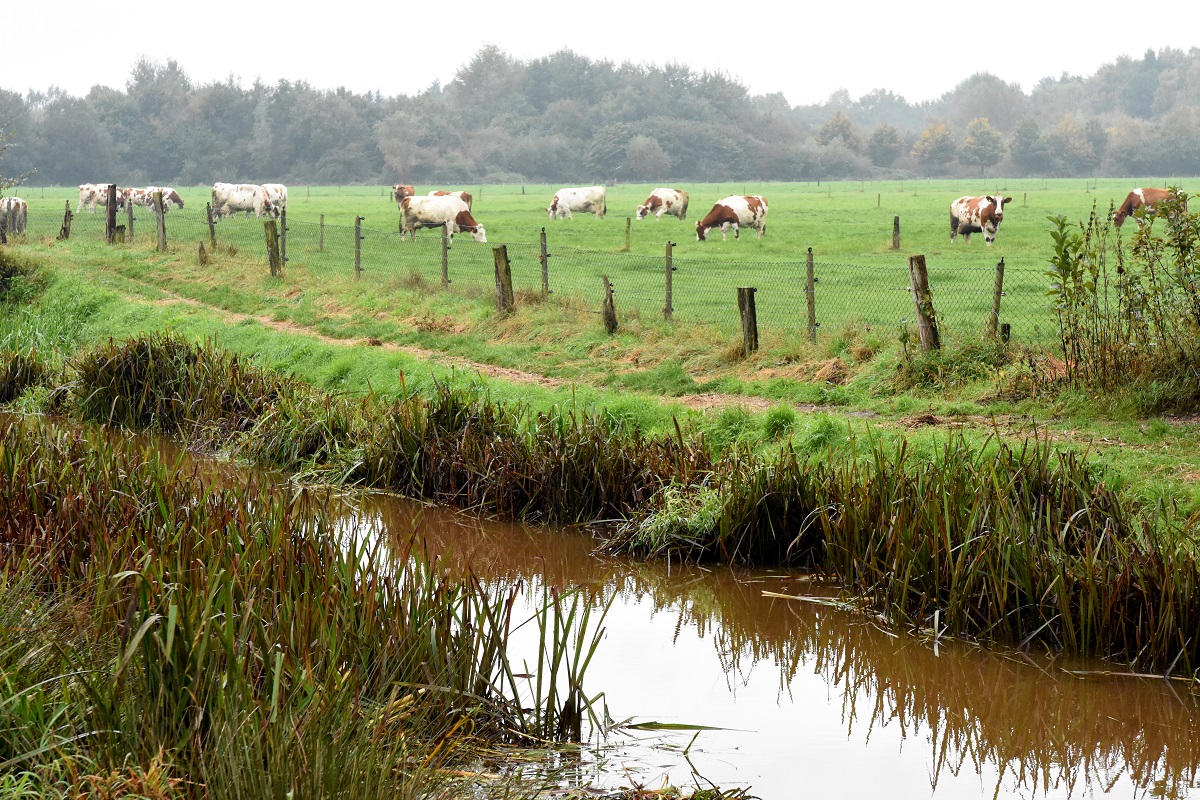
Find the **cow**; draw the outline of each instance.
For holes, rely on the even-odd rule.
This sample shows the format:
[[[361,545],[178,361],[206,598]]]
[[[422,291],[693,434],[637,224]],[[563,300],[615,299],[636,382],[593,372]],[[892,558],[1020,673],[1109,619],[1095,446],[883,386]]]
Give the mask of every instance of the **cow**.
[[[955,242],[958,234],[962,234],[965,243],[969,244],[970,234],[983,232],[988,246],[992,244],[1002,221],[1004,204],[1012,202],[1012,198],[1000,195],[990,196],[963,196],[952,202],[950,212],[951,243]]]
[[[26,231],[28,212],[27,203],[21,197],[0,197],[0,230],[4,231],[7,236],[22,236]]]
[[[470,211],[473,206],[473,198],[471,194],[464,190],[457,191],[441,190],[433,190],[428,193],[428,196],[453,196],[457,197],[465,202]]]
[[[280,211],[264,187],[254,184],[231,184],[218,182],[212,186],[212,210],[214,219],[220,220],[243,211],[248,219],[252,211],[256,218],[267,216],[278,219]]]
[[[713,228],[719,228],[724,242],[728,230],[732,228],[735,238],[739,238],[739,227],[753,227],[761,240],[765,232],[765,221],[768,210],[768,202],[764,196],[731,196],[718,201],[704,218],[696,224],[697,241],[707,241],[708,232]]]
[[[401,203],[405,197],[409,197],[414,195],[415,191],[414,187],[410,185],[394,184],[392,187],[392,197],[397,204],[398,208],[401,208]]]
[[[143,188],[130,188],[125,190],[125,198],[127,203],[152,209],[154,205],[153,197],[155,192],[161,192],[163,197],[163,210],[165,214],[174,205],[180,208],[184,208],[184,202],[177,192],[172,187],[162,187],[151,186]]]
[[[1176,195],[1172,190],[1156,188],[1138,188],[1129,193],[1123,203],[1113,214],[1113,222],[1119,229],[1126,218],[1139,208],[1145,208],[1145,214],[1152,214],[1157,204],[1169,199],[1176,199]],[[1181,210],[1187,212],[1186,200]]]
[[[573,219],[572,210],[584,213],[590,212],[594,213],[597,219],[603,219],[606,212],[606,189],[602,186],[591,186],[593,187],[564,188],[557,191],[553,197],[547,212],[550,219],[554,220],[564,216],[569,219]]]
[[[89,213],[95,213],[97,205],[107,207],[107,192],[108,184],[84,184],[78,186],[79,202],[75,213],[78,213],[86,206]],[[118,187],[116,193],[117,209],[125,209],[125,189]]]
[[[687,191],[665,188],[655,188],[645,202],[636,208],[636,219],[643,219],[652,214],[659,220],[665,214],[672,214],[682,221],[686,219],[689,197]]]
[[[485,228],[474,220],[466,203],[460,198],[449,195],[435,196],[410,196],[403,199],[401,205],[404,214],[403,235],[413,235],[417,229],[431,227],[446,227],[451,242],[455,233],[468,232],[476,242],[487,242]]]
[[[286,186],[282,184],[262,184],[263,188],[266,189],[272,200],[281,211],[286,211],[288,203],[288,190]]]

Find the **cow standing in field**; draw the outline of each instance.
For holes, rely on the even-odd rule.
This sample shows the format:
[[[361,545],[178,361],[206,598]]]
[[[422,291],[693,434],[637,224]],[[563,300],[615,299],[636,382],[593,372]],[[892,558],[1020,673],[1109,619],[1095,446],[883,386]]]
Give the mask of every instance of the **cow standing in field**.
[[[262,185],[279,210],[284,213],[287,209],[288,201],[288,190],[286,186],[282,184],[272,184]]]
[[[1002,220],[1004,204],[1012,202],[1012,197],[995,196],[965,196],[953,201],[950,207],[951,242],[954,243],[958,234],[962,234],[965,243],[969,244],[970,234],[982,232],[985,236],[985,242],[989,246],[993,243]]]
[[[277,220],[281,212],[262,185],[244,184],[214,183],[212,190],[212,211],[215,220],[220,220],[243,211],[247,219],[253,211],[256,218],[268,216]]]
[[[676,216],[682,221],[686,219],[689,197],[686,191],[663,187],[654,189],[645,202],[636,208],[636,219],[643,219],[652,214],[659,220],[665,214],[670,214]]]
[[[471,194],[464,190],[455,191],[445,190],[433,190],[428,193],[428,196],[452,196],[457,197],[465,202],[470,211],[473,207],[473,198]]]
[[[711,228],[719,228],[724,242],[728,230],[732,228],[735,238],[739,238],[739,227],[750,227],[756,230],[760,240],[765,232],[765,221],[768,210],[768,204],[764,196],[730,196],[717,202],[703,220],[696,223],[697,241],[705,241]]]
[[[1177,197],[1175,193],[1169,189],[1151,188],[1137,188],[1128,194],[1125,200],[1113,214],[1113,222],[1119,229],[1126,218],[1139,208],[1144,208],[1147,215],[1152,214],[1157,204]],[[1187,209],[1185,200],[1182,210],[1186,213]]]
[[[21,236],[26,232],[28,212],[27,203],[21,197],[0,197],[0,227],[7,236]]]
[[[460,198],[450,195],[434,196],[411,196],[403,199],[400,204],[404,214],[403,233],[412,236],[419,228],[436,227],[446,227],[451,242],[455,233],[468,232],[476,242],[487,242],[485,228],[474,220],[466,203]]]
[[[394,184],[392,187],[392,197],[397,204],[399,210],[403,210],[401,205],[405,197],[415,196],[415,190],[412,185]]]
[[[550,219],[554,220],[564,216],[569,219],[573,219],[572,212],[577,211],[583,213],[594,213],[597,219],[603,219],[606,213],[606,189],[602,186],[564,188],[557,191],[553,197],[547,212]]]
[[[136,206],[140,206],[150,209],[154,206],[153,197],[155,192],[161,192],[163,197],[163,210],[165,214],[173,206],[184,208],[184,202],[177,192],[172,187],[162,187],[151,186],[143,188],[131,188],[124,190],[126,202]]]
[[[95,213],[97,205],[107,207],[107,184],[84,184],[78,186],[79,202],[75,213],[79,213],[85,206],[90,213]],[[116,193],[117,209],[125,209],[125,189],[118,187]]]

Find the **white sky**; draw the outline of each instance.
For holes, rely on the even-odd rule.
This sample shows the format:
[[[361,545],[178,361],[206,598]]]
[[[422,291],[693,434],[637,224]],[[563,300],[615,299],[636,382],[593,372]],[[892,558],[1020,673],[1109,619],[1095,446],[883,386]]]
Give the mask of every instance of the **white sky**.
[[[244,87],[254,81],[303,80],[316,87],[412,95],[438,79],[445,85],[482,45],[492,42],[522,61],[567,48],[591,58],[659,64],[676,61],[694,68],[725,71],[758,94],[782,91],[793,106],[821,102],[841,87],[854,99],[875,88],[888,89],[914,102],[936,98],[973,73],[987,71],[1028,91],[1041,77],[1069,74],[1092,75],[1101,64],[1169,47],[1187,50],[1200,44],[1200,9],[1193,0],[1173,0],[1137,5],[975,0],[905,3],[864,1],[792,0],[741,4],[703,0],[684,2],[530,3],[469,0],[423,4],[401,0],[336,3],[142,1],[129,3],[23,1],[7,4],[3,13],[0,88],[22,92],[56,86],[81,96],[95,83],[122,89],[139,55],[161,62],[173,57],[197,84],[235,76]]]

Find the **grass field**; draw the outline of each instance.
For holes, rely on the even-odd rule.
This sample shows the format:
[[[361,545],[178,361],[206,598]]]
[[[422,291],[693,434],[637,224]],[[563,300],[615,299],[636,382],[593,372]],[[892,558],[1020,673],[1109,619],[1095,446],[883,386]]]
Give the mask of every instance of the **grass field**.
[[[507,243],[517,290],[541,292],[538,235],[546,227],[550,254],[549,282],[552,293],[598,310],[602,274],[614,281],[618,315],[660,320],[665,304],[664,244],[674,241],[673,310],[677,323],[707,323],[729,331],[739,326],[735,287],[756,286],[759,323],[764,329],[797,332],[806,330],[805,257],[810,246],[814,256],[816,317],[823,331],[832,333],[848,325],[894,330],[913,317],[906,258],[919,252],[927,257],[935,303],[948,341],[976,340],[992,305],[996,261],[1006,259],[1005,288],[1001,314],[1019,341],[1052,343],[1056,324],[1045,294],[1050,285],[1044,273],[1051,251],[1048,216],[1063,214],[1073,221],[1085,220],[1094,206],[1104,212],[1136,185],[1187,184],[1179,179],[1013,180],[800,183],[794,184],[682,184],[691,195],[688,219],[633,220],[626,251],[626,220],[654,185],[626,185],[609,188],[606,219],[577,214],[573,220],[549,221],[544,210],[557,186],[463,186],[475,195],[474,217],[487,228],[488,245],[459,236],[448,257],[452,289],[487,292],[494,287],[492,246]],[[441,285],[440,235],[426,230],[414,243],[401,241],[397,231],[399,216],[388,187],[292,187],[290,191],[288,257],[291,280],[308,288],[353,277],[354,217],[363,216],[362,287],[381,295],[415,280]],[[740,192],[765,194],[770,204],[766,236],[696,242],[694,225],[721,196]],[[995,244],[989,248],[978,235],[970,244],[949,242],[948,204],[959,195],[1001,192],[1012,199]],[[203,210],[209,187],[181,189],[187,208],[168,215],[168,235],[175,248],[193,247],[208,238]],[[30,203],[30,236],[54,236],[60,224],[65,201],[77,202],[75,189],[26,189],[22,194]],[[217,241],[248,264],[266,265],[260,223],[238,218],[217,224]],[[78,214],[72,227],[75,237],[100,237],[103,214]],[[153,220],[144,211],[135,225],[139,242],[153,237]],[[892,250],[893,219],[901,219],[901,249]]]

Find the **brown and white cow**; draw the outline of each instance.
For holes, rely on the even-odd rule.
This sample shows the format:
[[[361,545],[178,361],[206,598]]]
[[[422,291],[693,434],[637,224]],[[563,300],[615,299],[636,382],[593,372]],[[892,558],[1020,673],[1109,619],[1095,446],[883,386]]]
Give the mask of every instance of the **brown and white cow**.
[[[670,214],[676,216],[682,221],[686,219],[689,197],[686,191],[663,187],[654,189],[645,202],[636,208],[636,219],[643,219],[652,214],[659,220],[665,214]]]
[[[282,211],[286,211],[288,203],[288,189],[284,184],[262,184],[277,207]]]
[[[1144,208],[1147,215],[1154,213],[1156,205],[1166,200],[1176,198],[1176,194],[1169,189],[1151,188],[1137,188],[1128,194],[1125,200],[1113,214],[1113,222],[1119,228],[1128,216],[1132,215],[1138,208]],[[1187,209],[1185,200],[1182,210],[1186,213]]]
[[[577,211],[583,213],[594,213],[597,219],[603,219],[606,213],[606,189],[602,186],[564,188],[557,191],[553,197],[547,212],[550,219],[555,220],[564,216],[569,219],[573,219],[572,212]]]
[[[739,238],[739,227],[749,227],[755,229],[760,240],[765,232],[765,221],[768,210],[768,202],[764,196],[731,196],[718,201],[704,218],[696,224],[697,241],[707,241],[708,233],[712,228],[719,228],[724,242],[728,230],[732,228],[735,238]]]
[[[24,234],[27,226],[28,208],[26,201],[19,197],[0,197],[0,230],[4,231],[7,236],[20,236]]]
[[[415,195],[415,189],[412,185],[392,184],[392,198],[397,204],[398,208],[401,208],[401,204],[404,198]]]
[[[452,241],[454,233],[463,232],[469,233],[476,242],[487,242],[485,228],[474,220],[466,203],[460,198],[451,195],[408,196],[400,202],[404,214],[403,235],[413,235],[417,229],[432,227],[445,227]]]
[[[214,219],[221,220],[243,211],[248,219],[252,211],[256,218],[267,216],[278,219],[280,210],[263,186],[254,184],[232,184],[217,182],[212,187],[212,210]]]
[[[428,193],[428,196],[452,196],[457,197],[465,202],[470,211],[473,206],[473,198],[471,194],[464,190],[455,191],[445,190],[433,190]]]
[[[1003,208],[1005,203],[1012,202],[1012,197],[994,196],[963,196],[952,202],[950,209],[951,242],[954,243],[958,234],[963,234],[964,242],[969,244],[970,234],[983,232],[987,246],[992,245],[1003,218]]]
[[[184,202],[177,192],[172,187],[162,187],[151,186],[143,188],[129,188],[125,190],[125,198],[127,202],[136,206],[141,206],[152,209],[154,204],[153,197],[155,192],[161,192],[163,197],[163,209],[165,214],[174,205],[180,208],[184,208]]]
[[[85,206],[90,213],[95,213],[97,205],[107,207],[107,194],[108,184],[84,184],[78,186],[79,198],[76,213],[80,212]],[[118,187],[116,193],[117,209],[125,209],[125,189]]]

